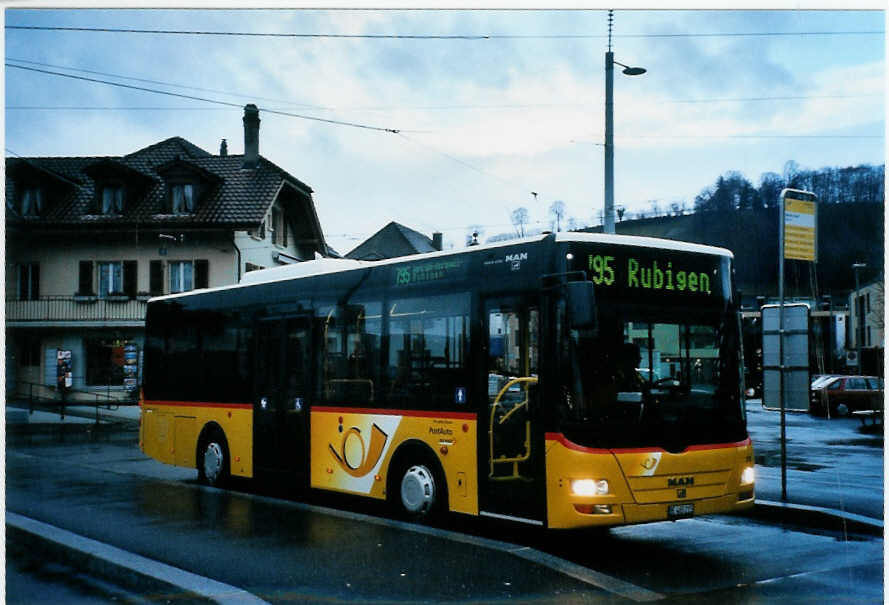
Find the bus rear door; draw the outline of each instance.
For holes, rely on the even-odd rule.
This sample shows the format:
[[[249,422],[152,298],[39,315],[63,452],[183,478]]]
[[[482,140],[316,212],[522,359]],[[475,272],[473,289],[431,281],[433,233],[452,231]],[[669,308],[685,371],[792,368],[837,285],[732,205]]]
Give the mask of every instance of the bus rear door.
[[[268,471],[283,471],[298,474],[302,479],[308,476],[308,437],[309,399],[311,391],[311,319],[302,315],[259,320],[256,327],[254,414],[254,463],[257,468]]]

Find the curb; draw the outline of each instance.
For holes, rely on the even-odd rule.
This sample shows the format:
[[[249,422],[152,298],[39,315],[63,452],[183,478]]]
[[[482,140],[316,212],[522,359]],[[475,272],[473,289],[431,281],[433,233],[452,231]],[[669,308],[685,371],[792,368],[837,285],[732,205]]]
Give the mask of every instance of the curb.
[[[883,521],[860,515],[839,510],[813,506],[764,500],[756,500],[755,507],[741,515],[760,520],[846,533],[857,533],[882,538],[884,534],[884,525]]]
[[[222,605],[269,605],[265,601],[242,589],[212,580],[73,533],[66,530],[6,511],[6,536],[8,556],[60,560],[113,582],[122,587],[150,596],[155,600],[180,604],[197,604],[218,603]]]

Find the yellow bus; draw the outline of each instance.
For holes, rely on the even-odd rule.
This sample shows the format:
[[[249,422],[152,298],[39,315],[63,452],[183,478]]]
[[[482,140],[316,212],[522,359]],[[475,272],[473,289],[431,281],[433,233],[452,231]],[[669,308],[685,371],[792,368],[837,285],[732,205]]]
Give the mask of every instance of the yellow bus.
[[[546,235],[492,245],[372,262],[324,259],[248,273],[238,285],[155,298],[147,306],[140,446],[147,455],[166,463],[195,468],[201,481],[220,486],[230,477],[266,477],[304,487],[386,500],[400,514],[414,519],[448,512],[510,520],[550,528],[609,526],[676,519],[745,509],[754,506],[753,447],[746,428],[738,303],[733,287],[732,254],[724,249],[655,239],[572,233]]]

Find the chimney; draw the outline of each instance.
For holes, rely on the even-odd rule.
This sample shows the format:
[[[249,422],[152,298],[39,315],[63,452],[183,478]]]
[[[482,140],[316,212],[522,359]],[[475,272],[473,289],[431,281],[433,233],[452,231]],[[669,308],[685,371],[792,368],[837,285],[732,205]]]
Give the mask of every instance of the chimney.
[[[434,232],[432,236],[432,245],[435,250],[441,251],[443,247],[443,237],[442,233],[438,232]]]
[[[253,104],[249,104],[245,106],[243,121],[244,127],[244,155],[243,168],[248,169],[253,169],[257,166],[259,154],[259,131],[260,121],[258,108]]]
[[[228,148],[226,139],[223,138],[221,142],[219,155],[222,156],[227,156],[228,154]]]

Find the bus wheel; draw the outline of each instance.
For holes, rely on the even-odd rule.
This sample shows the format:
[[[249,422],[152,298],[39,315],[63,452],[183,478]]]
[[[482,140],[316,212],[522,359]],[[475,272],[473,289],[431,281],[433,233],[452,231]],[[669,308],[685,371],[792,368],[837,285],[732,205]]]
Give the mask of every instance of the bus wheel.
[[[423,460],[416,463],[404,462],[392,470],[396,471],[390,476],[388,494],[390,503],[399,515],[414,520],[425,520],[439,515],[447,508],[447,493],[445,480],[436,463]]]
[[[201,439],[198,448],[197,467],[199,481],[209,486],[220,487],[227,481],[229,474],[229,458],[226,440],[219,430],[214,430],[204,435]]]

